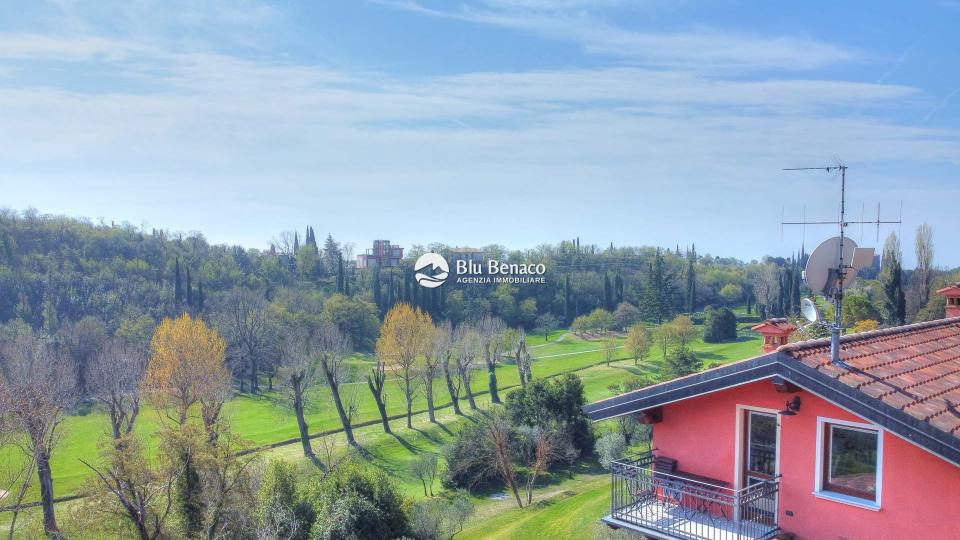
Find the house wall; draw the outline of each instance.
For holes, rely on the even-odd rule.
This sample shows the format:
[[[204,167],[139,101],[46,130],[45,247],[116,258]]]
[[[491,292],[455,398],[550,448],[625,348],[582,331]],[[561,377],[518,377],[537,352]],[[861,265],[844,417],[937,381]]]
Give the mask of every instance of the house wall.
[[[815,539],[860,540],[890,538],[958,538],[960,529],[956,516],[960,515],[960,468],[890,433],[883,433],[880,510],[874,510],[816,497],[811,493],[815,490],[818,417],[870,423],[806,391],[801,391],[802,406],[797,416],[780,416],[780,457],[781,489],[779,509],[779,524],[784,531],[795,533],[798,540]],[[794,394],[777,393],[768,379],[689,399],[663,406],[663,422],[653,425],[653,447],[662,455],[677,459],[679,470],[735,483],[737,405],[781,410]]]

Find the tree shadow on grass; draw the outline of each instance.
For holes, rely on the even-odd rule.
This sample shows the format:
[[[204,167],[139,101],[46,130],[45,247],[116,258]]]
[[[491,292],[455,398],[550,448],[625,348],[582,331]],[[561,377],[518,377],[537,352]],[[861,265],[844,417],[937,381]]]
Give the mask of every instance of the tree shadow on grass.
[[[410,452],[414,454],[419,453],[419,450],[404,438],[396,433],[391,433],[391,437],[392,436],[406,449]]]
[[[436,445],[440,445],[444,443],[432,434],[431,434],[429,430],[423,430],[416,427],[411,428],[411,430],[417,432],[423,437],[431,442]],[[449,433],[449,430],[445,430]],[[436,425],[441,425],[440,423]]]

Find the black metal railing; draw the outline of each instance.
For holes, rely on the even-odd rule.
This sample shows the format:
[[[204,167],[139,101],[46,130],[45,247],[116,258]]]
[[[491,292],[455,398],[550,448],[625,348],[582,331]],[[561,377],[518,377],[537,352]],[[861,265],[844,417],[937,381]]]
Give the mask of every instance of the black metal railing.
[[[653,451],[614,461],[612,465],[612,492],[611,517],[617,521],[635,525],[642,529],[661,533],[668,537],[689,540],[757,540],[773,538],[779,531],[777,520],[778,479],[761,481],[737,490],[710,482],[699,480],[695,476],[677,472],[671,473],[656,471],[654,467],[655,456]]]

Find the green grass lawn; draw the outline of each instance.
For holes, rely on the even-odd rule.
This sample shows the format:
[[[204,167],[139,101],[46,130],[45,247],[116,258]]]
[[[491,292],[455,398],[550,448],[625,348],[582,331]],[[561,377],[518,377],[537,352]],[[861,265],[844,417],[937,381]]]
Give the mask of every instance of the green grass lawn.
[[[477,497],[478,513],[477,523],[483,522],[501,538],[524,538],[531,531],[553,530],[562,538],[566,530],[586,534],[608,503],[609,494],[603,495],[605,475],[597,471],[582,471],[573,478],[543,487],[538,497],[544,501],[510,519],[502,512],[511,506],[482,497]],[[403,420],[393,420],[396,436],[384,434],[378,422],[356,429],[357,438],[368,452],[367,460],[387,471],[411,496],[422,495],[422,486],[409,474],[410,462],[421,452],[436,452],[451,439],[463,418],[453,415],[443,381],[438,381],[435,389],[440,425],[429,424],[425,414],[417,414],[413,431],[406,429]],[[586,341],[563,331],[555,331],[544,341],[543,336],[528,335],[529,346],[540,345],[531,350],[534,377],[541,378],[573,371],[582,379],[588,402],[615,395],[614,387],[628,377],[640,374],[648,367],[634,365],[623,350],[618,350],[617,359],[607,367],[599,341]],[[291,458],[307,468],[312,467],[302,456],[293,415],[285,406],[281,395],[275,392],[256,396],[238,395],[227,404],[224,414],[234,430],[258,446],[292,439],[294,443],[271,449],[264,455]],[[79,463],[79,458],[96,461],[98,441],[108,436],[109,423],[102,409],[92,407],[65,420],[63,441],[56,448],[52,462],[55,492],[59,498],[74,493],[88,477],[89,471]],[[751,332],[742,332],[738,341],[717,344],[693,343],[692,348],[698,352],[705,366],[736,360],[759,354],[760,338]],[[319,387],[313,390],[308,416],[312,433],[340,428],[327,388]],[[357,391],[360,404],[358,423],[378,420],[377,412],[365,383],[346,385],[346,391]],[[146,408],[138,419],[137,430],[149,442],[160,421],[157,410]],[[478,369],[471,380],[481,408],[488,404],[486,369]],[[505,364],[497,368],[498,383],[504,389],[516,387],[519,381],[515,365]],[[394,386],[389,390],[388,407],[390,415],[401,415],[404,408],[399,387]],[[373,364],[370,358],[357,354],[351,361],[357,373],[362,373]],[[656,365],[661,359],[661,351],[654,349],[646,363]],[[480,533],[474,524],[463,535],[471,539]],[[0,464],[17,460],[17,455],[0,455]],[[418,396],[414,407],[417,411],[425,409],[424,399]],[[342,445],[342,433],[328,436]],[[26,500],[36,500],[37,494],[33,491]],[[0,525],[8,518],[0,515]]]

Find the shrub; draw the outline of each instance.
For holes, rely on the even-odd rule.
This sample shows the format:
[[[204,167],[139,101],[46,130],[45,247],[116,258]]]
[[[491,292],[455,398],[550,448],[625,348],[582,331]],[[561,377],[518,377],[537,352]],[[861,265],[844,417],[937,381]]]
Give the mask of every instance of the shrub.
[[[411,532],[415,538],[422,540],[446,540],[454,537],[456,533],[462,531],[463,526],[474,510],[473,505],[466,493],[459,491],[449,498],[435,498],[418,500],[413,506],[410,515],[410,524]]]
[[[737,335],[737,319],[735,314],[729,309],[725,307],[719,308],[708,307],[705,311],[705,326],[703,336],[705,342],[713,343],[736,339]]]
[[[263,472],[257,496],[257,508],[255,513],[258,529],[271,536],[293,540],[304,539],[308,537],[314,518],[313,510],[309,504],[301,500],[298,491],[298,476],[291,464],[282,460],[276,460],[269,463]]]
[[[683,376],[697,372],[701,366],[701,363],[694,352],[685,347],[678,347],[668,354],[664,362],[665,375],[669,378],[674,378]]]
[[[465,424],[451,444],[445,447],[443,452],[447,467],[442,477],[442,484],[446,487],[452,487],[470,489],[480,489],[493,485],[498,481],[498,477],[493,469],[485,464],[487,443],[484,428],[481,422]]]
[[[325,479],[312,486],[309,498],[317,517],[311,532],[310,539],[352,539],[360,540],[403,537],[409,532],[404,499],[399,490],[384,472],[378,469],[366,469],[359,465],[352,464],[341,467]]]
[[[613,461],[621,457],[627,446],[624,436],[618,432],[607,432],[597,439],[595,449],[600,464],[606,469],[610,469]]]

